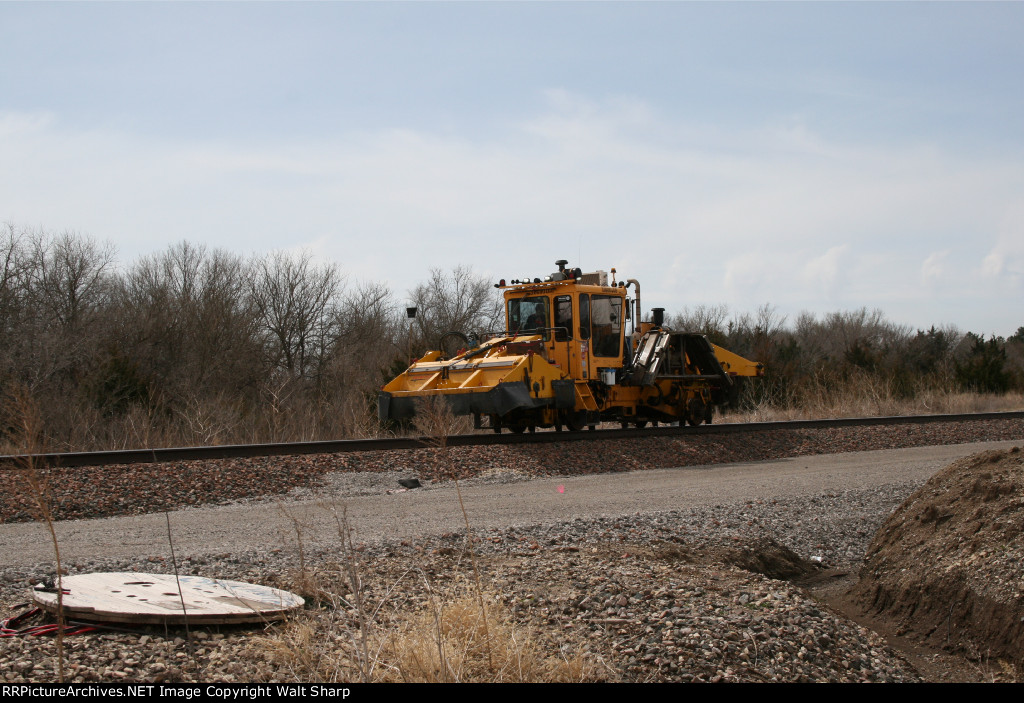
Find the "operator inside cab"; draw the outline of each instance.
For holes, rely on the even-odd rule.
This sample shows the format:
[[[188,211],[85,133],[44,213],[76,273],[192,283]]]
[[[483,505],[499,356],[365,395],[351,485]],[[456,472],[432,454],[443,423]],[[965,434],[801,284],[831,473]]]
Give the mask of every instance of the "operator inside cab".
[[[549,301],[546,297],[534,296],[521,299],[508,300],[508,330],[513,333],[538,332],[542,331],[549,327],[548,314]]]

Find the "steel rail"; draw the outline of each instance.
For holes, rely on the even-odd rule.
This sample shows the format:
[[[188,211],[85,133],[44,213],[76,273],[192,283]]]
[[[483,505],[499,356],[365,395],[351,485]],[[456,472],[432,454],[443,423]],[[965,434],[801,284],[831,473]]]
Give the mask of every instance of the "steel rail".
[[[215,446],[11,455],[0,455],[0,466],[13,467],[43,466],[67,468],[219,459],[417,449],[439,445],[442,439],[424,437],[338,440]],[[850,427],[969,422],[1024,419],[1024,411],[936,415],[900,416],[716,424],[693,427],[660,426],[641,429],[611,429],[595,431],[559,432],[551,431],[517,434],[482,434],[454,435],[443,438],[443,443],[450,447],[527,444],[575,441],[630,439],[648,437],[679,437],[787,430],[806,430]]]

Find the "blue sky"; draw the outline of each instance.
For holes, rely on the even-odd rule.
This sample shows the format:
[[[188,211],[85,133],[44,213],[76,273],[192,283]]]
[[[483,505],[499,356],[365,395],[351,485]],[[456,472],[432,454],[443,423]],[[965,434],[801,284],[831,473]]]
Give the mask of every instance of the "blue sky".
[[[490,278],[545,275],[561,257],[588,270],[611,267],[642,282],[645,306],[727,305],[737,314],[771,303],[784,315],[877,306],[895,321],[919,328],[950,323],[980,333],[1009,335],[1024,321],[1024,3],[625,3],[0,3],[0,221],[55,231],[72,230],[115,243],[124,264],[184,239],[243,254],[305,249],[340,266],[351,279],[386,280],[399,295],[427,277],[428,268],[466,264]]]

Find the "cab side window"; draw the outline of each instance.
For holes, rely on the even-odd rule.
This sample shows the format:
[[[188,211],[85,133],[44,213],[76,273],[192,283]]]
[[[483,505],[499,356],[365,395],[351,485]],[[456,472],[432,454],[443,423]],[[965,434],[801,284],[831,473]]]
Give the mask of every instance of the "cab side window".
[[[565,295],[555,297],[555,313],[554,332],[556,341],[565,341],[571,337],[573,329],[572,301],[571,296]]]
[[[590,298],[589,294],[581,294],[579,297],[580,322],[579,320],[579,335],[580,339],[590,339]]]
[[[621,354],[622,306],[622,299],[614,296],[594,295],[591,302],[591,319],[593,338],[593,352],[595,356],[610,357],[617,357]]]

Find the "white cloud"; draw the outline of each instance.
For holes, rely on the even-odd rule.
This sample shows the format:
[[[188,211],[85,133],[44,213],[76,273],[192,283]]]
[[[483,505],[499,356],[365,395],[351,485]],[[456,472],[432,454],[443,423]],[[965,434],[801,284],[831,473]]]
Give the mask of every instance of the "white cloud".
[[[946,264],[950,251],[947,249],[945,250],[933,252],[926,257],[921,266],[921,281],[923,285],[933,287],[946,281],[948,273],[948,269]]]
[[[8,112],[0,112],[0,145],[9,140],[24,138],[34,134],[38,134],[53,126],[54,116],[48,112]]]
[[[1019,287],[1024,280],[1024,199],[1007,205],[999,224],[996,240],[982,264],[982,271],[985,276],[997,279],[1004,285]]]
[[[643,102],[625,97],[601,103],[556,90],[547,111],[486,139],[439,135],[412,129],[340,134],[302,141],[246,142],[161,141],[116,131],[76,130],[49,113],[0,114],[0,219],[50,229],[71,228],[114,241],[126,260],[186,238],[239,252],[307,248],[361,277],[388,279],[397,292],[416,284],[430,267],[470,263],[482,274],[545,274],[558,257],[590,269],[618,267],[621,276],[641,279],[645,305],[678,308],[696,302],[723,303],[744,311],[771,300],[818,311],[842,306],[899,306],[918,326],[951,321],[971,329],[970,319],[948,319],[943,286],[915,285],[943,282],[955,260],[959,301],[1002,318],[1011,332],[1020,313],[1003,297],[982,298],[985,276],[996,276],[1017,291],[1024,276],[1024,212],[1017,194],[1024,191],[1024,171],[1015,160],[973,160],[922,145],[900,148],[831,143],[803,125],[729,133],[713,127],[673,122]]]
[[[819,296],[835,300],[848,279],[848,272],[851,265],[850,249],[849,245],[843,244],[829,248],[824,254],[811,259],[804,264],[801,271],[801,277],[808,286],[811,292],[817,292]]]

